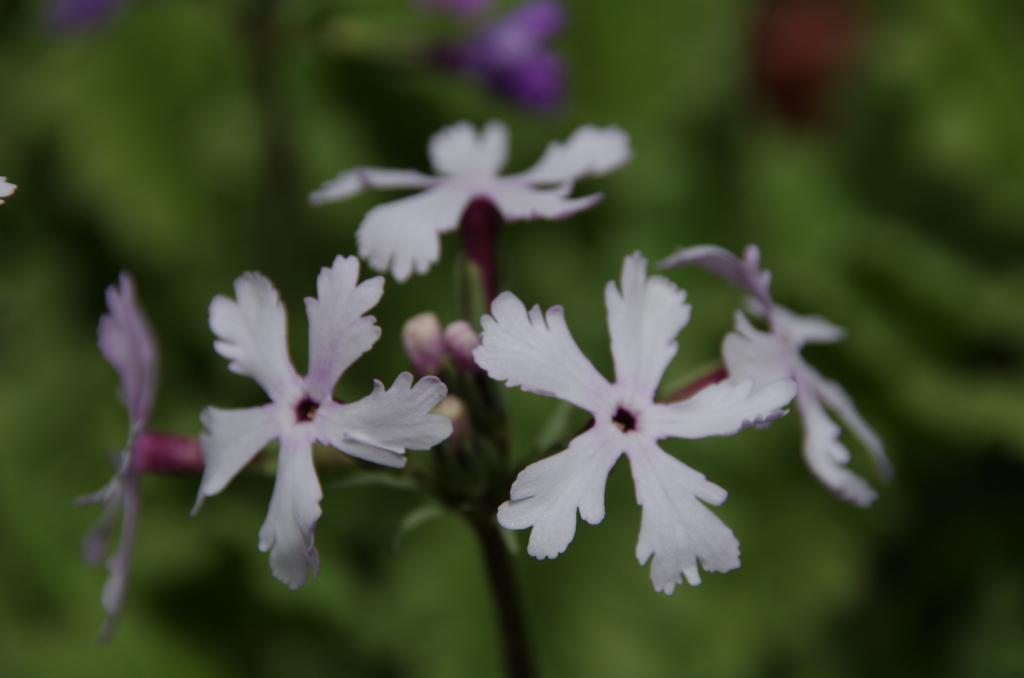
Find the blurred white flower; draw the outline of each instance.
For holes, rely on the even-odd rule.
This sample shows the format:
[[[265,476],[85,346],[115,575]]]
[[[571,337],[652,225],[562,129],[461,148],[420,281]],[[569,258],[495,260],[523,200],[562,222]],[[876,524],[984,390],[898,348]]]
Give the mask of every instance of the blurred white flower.
[[[524,390],[569,401],[593,414],[593,426],[572,440],[567,450],[526,467],[512,486],[511,500],[500,506],[497,519],[507,529],[533,528],[527,552],[538,558],[554,558],[566,549],[576,530],[576,512],[591,525],[603,520],[606,476],[622,453],[629,458],[638,501],[644,509],[636,555],[642,565],[653,555],[650,575],[655,589],[670,594],[684,575],[692,586],[700,583],[698,559],[705,570],[725,572],[739,566],[739,545],[731,530],[701,502],[719,506],[726,500],[727,492],[661,449],[657,442],[666,437],[695,438],[732,435],[753,424],[769,423],[785,413],[779,410],[794,397],[795,385],[786,376],[762,386],[753,380],[708,386],[687,400],[666,404],[654,402],[655,391],[668,364],[677,352],[676,336],[688,322],[691,313],[683,291],[661,276],[646,276],[646,260],[638,252],[624,259],[620,289],[610,280],[604,292],[617,382],[610,384],[581,352],[567,329],[561,306],[551,307],[545,315],[537,305],[528,312],[522,302],[508,291],[496,297],[490,315],[482,317],[482,345],[473,352],[478,365],[496,379]]]
[[[337,256],[331,268],[322,268],[317,280],[317,297],[305,299],[310,328],[309,367],[306,377],[298,376],[290,360],[287,345],[285,309],[272,283],[259,273],[245,273],[235,281],[236,300],[217,295],[210,304],[210,327],[218,338],[214,345],[217,352],[229,360],[228,370],[253,378],[273,401],[260,407],[228,410],[208,406],[200,417],[207,432],[200,439],[205,469],[193,514],[207,497],[219,493],[270,440],[280,440],[276,481],[267,517],[259,532],[259,550],[270,553],[270,566],[275,576],[293,589],[304,584],[310,567],[316,576],[319,562],[314,543],[314,527],[319,517],[322,494],[313,462],[312,447],[315,440],[358,458],[395,468],[406,465],[405,449],[428,449],[450,436],[453,427],[446,417],[429,413],[447,393],[446,386],[435,377],[425,377],[415,384],[410,373],[402,372],[388,390],[377,380],[370,396],[346,405],[333,400],[332,393],[341,374],[379,339],[380,331],[373,316],[365,315],[382,297],[384,280],[380,276],[358,283],[359,260]]]
[[[17,187],[16,185],[6,181],[6,177],[0,176],[0,204],[5,204],[3,198],[8,197],[14,193]]]
[[[823,376],[802,358],[801,349],[808,343],[834,343],[844,338],[845,330],[818,316],[803,316],[774,303],[769,290],[771,273],[760,268],[760,251],[756,245],[748,245],[742,260],[727,250],[711,245],[701,245],[682,249],[659,264],[660,268],[690,265],[699,265],[740,287],[754,297],[748,306],[753,315],[764,318],[769,330],[765,332],[755,328],[740,310],[735,314],[735,331],[725,338],[723,354],[731,382],[754,379],[758,386],[786,377],[794,379],[797,385],[796,403],[803,422],[803,456],[812,473],[828,488],[843,500],[865,507],[873,503],[878,495],[864,479],[849,470],[850,452],[840,440],[841,429],[827,414],[826,407],[836,415],[868,451],[883,477],[890,480],[893,473],[880,438],[861,416],[852,400],[840,384]]]
[[[440,257],[440,234],[456,231],[467,206],[475,199],[491,200],[506,221],[565,218],[588,208],[601,201],[601,194],[570,198],[576,179],[606,174],[624,165],[632,157],[628,134],[616,127],[581,126],[564,143],[551,141],[536,165],[518,174],[499,176],[509,156],[509,131],[501,121],[489,121],[479,133],[472,124],[462,121],[441,129],[430,138],[427,152],[437,177],[414,170],[360,167],[342,172],[309,195],[310,204],[320,205],[350,198],[369,188],[392,189],[425,189],[420,193],[376,206],[365,215],[356,234],[360,254],[375,271],[389,271],[397,281],[404,282],[414,273],[425,274]]]

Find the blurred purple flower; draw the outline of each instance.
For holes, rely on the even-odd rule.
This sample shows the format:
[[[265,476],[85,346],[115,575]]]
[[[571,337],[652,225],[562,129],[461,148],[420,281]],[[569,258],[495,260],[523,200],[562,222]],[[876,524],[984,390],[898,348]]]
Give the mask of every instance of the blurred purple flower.
[[[556,0],[528,0],[485,27],[467,42],[447,48],[440,55],[441,64],[482,79],[496,91],[508,97],[525,107],[544,110],[552,108],[560,102],[564,87],[564,65],[560,57],[549,49],[545,43],[563,30],[566,18],[565,8]]]
[[[50,6],[48,19],[51,27],[59,32],[72,32],[89,29],[100,25],[109,20],[125,0],[54,0]]]
[[[490,7],[492,0],[415,0],[415,4],[425,8],[436,10],[446,11],[461,17],[469,17],[479,14]]]

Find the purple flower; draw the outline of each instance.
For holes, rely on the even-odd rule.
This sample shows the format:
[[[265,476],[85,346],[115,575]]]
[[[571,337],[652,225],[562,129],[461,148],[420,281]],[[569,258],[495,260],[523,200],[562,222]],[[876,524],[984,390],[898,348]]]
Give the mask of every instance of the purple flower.
[[[49,23],[56,31],[71,32],[93,28],[109,20],[124,2],[124,0],[54,0],[50,7],[49,14]]]
[[[485,199],[493,203],[506,221],[567,218],[600,202],[601,194],[570,198],[576,180],[608,173],[627,163],[632,156],[628,135],[618,127],[599,128],[588,124],[577,128],[565,142],[550,142],[540,159],[530,168],[514,175],[499,175],[509,156],[509,131],[503,123],[491,120],[479,132],[465,120],[439,130],[428,141],[428,155],[437,177],[410,169],[359,167],[339,173],[308,195],[311,205],[321,205],[353,197],[367,188],[394,189],[424,189],[419,193],[374,207],[364,217],[356,233],[360,256],[376,271],[389,271],[398,282],[405,282],[415,272],[424,275],[440,257],[440,235],[457,229],[467,207],[476,199]]]
[[[641,565],[652,558],[650,574],[655,590],[671,594],[683,575],[692,586],[700,583],[698,560],[706,571],[726,572],[739,566],[739,545],[732,532],[705,504],[721,505],[728,493],[659,447],[658,440],[671,437],[691,439],[731,435],[751,425],[768,423],[785,413],[779,410],[793,398],[796,386],[784,375],[770,383],[755,384],[755,380],[710,385],[684,401],[656,404],[653,396],[666,368],[677,352],[676,337],[688,322],[691,312],[683,291],[661,276],[647,276],[646,261],[638,252],[625,258],[619,288],[610,280],[604,291],[616,382],[610,384],[581,352],[569,332],[561,306],[551,307],[545,315],[537,305],[529,311],[510,291],[497,296],[488,315],[482,316],[482,344],[473,352],[477,364],[495,379],[530,392],[567,401],[593,414],[593,426],[573,439],[566,450],[526,467],[513,483],[510,500],[498,508],[498,522],[507,529],[532,528],[527,553],[540,559],[554,558],[565,550],[575,535],[577,511],[590,525],[600,523],[604,516],[603,494],[607,475],[623,453],[629,458],[638,502],[644,508],[636,554]]]
[[[269,553],[270,567],[275,576],[294,590],[306,582],[309,568],[317,575],[319,561],[314,542],[314,529],[320,514],[321,489],[313,462],[312,445],[317,441],[367,461],[398,468],[406,465],[405,449],[428,449],[450,436],[453,424],[443,416],[428,413],[448,393],[444,384],[434,376],[424,377],[414,385],[411,373],[402,372],[389,390],[376,380],[372,393],[357,402],[342,404],[332,398],[335,385],[345,370],[378,340],[381,332],[373,316],[365,315],[382,298],[384,281],[380,276],[358,283],[359,259],[337,256],[331,268],[322,268],[317,280],[317,297],[305,299],[309,326],[309,368],[306,377],[298,376],[289,358],[285,309],[272,283],[259,273],[246,273],[235,281],[235,299],[217,295],[210,304],[210,326],[217,338],[215,350],[230,361],[227,369],[255,380],[271,398],[270,404],[244,409],[205,408],[200,417],[207,432],[200,439],[205,468],[193,514],[198,511],[205,498],[219,493],[271,440],[279,440],[277,476],[266,519],[259,532],[259,550]]]
[[[545,43],[563,30],[566,18],[563,5],[556,0],[528,0],[485,27],[475,36],[463,44],[454,46],[442,56],[447,65],[484,80],[495,90],[525,107],[542,110],[552,108],[560,102],[564,87],[564,65],[560,57],[549,49]]]
[[[844,330],[819,316],[803,316],[773,302],[770,292],[771,272],[760,268],[760,251],[756,245],[748,245],[742,260],[725,249],[711,245],[701,245],[682,249],[659,264],[660,269],[697,264],[753,295],[749,308],[754,316],[765,318],[769,332],[756,329],[740,310],[735,313],[735,332],[727,336],[723,345],[723,354],[730,381],[752,379],[761,384],[785,377],[793,378],[797,385],[796,403],[803,423],[803,455],[807,465],[820,482],[842,499],[860,506],[869,506],[878,496],[864,479],[849,470],[850,452],[840,440],[841,428],[827,415],[826,407],[836,415],[868,451],[884,478],[891,478],[893,473],[880,438],[861,416],[852,400],[840,384],[823,376],[802,358],[800,352],[806,344],[836,343],[846,335]]]

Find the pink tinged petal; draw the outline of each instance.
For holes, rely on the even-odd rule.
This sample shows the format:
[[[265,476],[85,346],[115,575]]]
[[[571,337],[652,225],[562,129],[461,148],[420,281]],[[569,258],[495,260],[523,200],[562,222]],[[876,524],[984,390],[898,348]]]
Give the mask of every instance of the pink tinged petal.
[[[804,432],[803,453],[806,464],[819,481],[834,493],[837,497],[861,507],[868,507],[877,499],[877,494],[864,479],[855,474],[846,467],[850,459],[849,450],[838,440],[842,429],[829,418],[821,404],[813,393],[802,391],[798,399]]]
[[[17,187],[17,186],[6,181],[6,177],[0,176],[0,198],[4,198],[8,197],[14,193]],[[0,199],[0,204],[4,204],[4,200]]]
[[[315,206],[341,201],[360,194],[367,188],[388,189],[420,189],[432,186],[438,182],[436,178],[413,169],[394,169],[370,167],[357,167],[353,169],[341,172],[334,178],[322,183],[320,187],[308,195],[309,204]]]
[[[609,281],[605,289],[607,320],[616,375],[616,382],[641,398],[651,400],[665,370],[679,348],[674,339],[689,321],[691,308],[685,301],[686,293],[662,276],[646,277],[647,261],[637,252],[625,258],[622,269],[620,294],[613,281]]]
[[[387,466],[403,467],[407,460],[403,455],[407,449],[423,450],[431,448],[449,437],[452,432],[452,423],[446,416],[430,413],[447,394],[446,385],[435,377],[424,377],[413,386],[413,375],[404,371],[395,380],[391,388],[386,390],[381,382],[376,380],[371,394],[353,403],[345,404],[326,402],[316,412],[313,423],[317,438],[352,456]]]
[[[533,184],[556,184],[575,181],[583,178],[601,176],[620,168],[632,159],[629,134],[615,126],[601,128],[591,125],[585,125],[576,129],[565,142],[553,141],[549,143],[541,157],[533,166],[515,177]]]
[[[511,489],[511,499],[500,506],[497,513],[499,524],[508,529],[532,528],[527,552],[538,559],[553,558],[565,551],[575,534],[577,509],[582,519],[593,525],[599,524],[605,516],[604,495],[607,476],[622,452],[622,440],[605,427],[594,427],[572,440],[567,450],[529,465],[518,476]]]
[[[642,508],[642,520],[636,555],[642,566],[652,556],[650,574],[655,590],[671,594],[684,575],[691,586],[701,582],[697,564],[698,560],[705,571],[726,572],[739,567],[739,545],[732,531],[701,502],[720,506],[728,496],[725,490],[707,480],[704,476],[663,451],[654,442],[642,442],[627,451],[634,480],[637,502]]]
[[[523,183],[508,181],[500,181],[490,190],[488,196],[506,221],[516,221],[541,219],[554,220],[563,219],[593,207],[604,198],[601,193],[576,198],[569,197],[573,187],[569,182],[553,189],[539,189]]]
[[[784,336],[791,346],[798,350],[806,344],[829,344],[839,342],[846,337],[845,329],[820,316],[798,314],[783,306],[774,305],[772,322],[775,331]]]
[[[891,480],[894,475],[892,466],[886,455],[883,442],[878,435],[863,418],[849,395],[838,382],[825,378],[804,362],[806,370],[803,379],[810,382],[821,401],[833,412],[868,451],[879,471],[886,480]]]
[[[770,307],[772,303],[769,289],[771,280],[770,271],[760,269],[760,249],[752,244],[746,247],[743,260],[726,249],[713,245],[699,245],[680,249],[673,255],[658,263],[658,268],[663,269],[694,265],[700,266],[754,296],[764,307]]]
[[[384,279],[378,276],[359,283],[359,260],[356,256],[344,257],[338,255],[330,268],[322,268],[317,279],[317,298],[306,298],[305,302],[309,323],[309,349],[310,361],[308,373],[305,379],[308,397],[318,403],[329,399],[340,376],[353,362],[370,349],[380,336],[381,332],[372,315],[366,315],[380,300],[383,293]]]
[[[100,640],[108,640],[112,634],[123,607],[127,589],[140,509],[139,478],[137,473],[131,472],[124,479],[122,522],[118,546],[107,562],[108,576],[101,594],[101,603],[107,615],[100,633]]]
[[[786,413],[780,410],[796,396],[796,383],[790,379],[782,379],[755,390],[754,379],[746,379],[740,382],[730,380],[708,386],[689,399],[669,404],[655,404],[646,409],[643,416],[643,430],[658,439],[669,437],[696,439],[713,436],[728,436],[754,425],[761,426],[769,424]]]
[[[439,174],[454,176],[496,176],[504,167],[507,161],[509,152],[509,131],[503,122],[492,120],[485,125],[479,133],[472,124],[466,121],[461,121],[443,128],[430,137],[428,144],[428,154],[433,170]]]
[[[314,528],[321,514],[320,504],[322,493],[313,462],[311,440],[299,433],[293,432],[282,437],[278,461],[278,470],[267,516],[259,532],[259,551],[270,552],[269,561],[273,575],[294,590],[305,584],[310,568],[315,578],[319,568],[319,557],[314,545]]]
[[[295,417],[291,409],[271,403],[261,407],[242,409],[222,409],[209,406],[202,411],[200,419],[207,432],[200,435],[200,445],[205,467],[196,502],[192,511],[193,515],[198,511],[206,497],[217,494],[273,439],[279,436],[289,423],[287,417]]]
[[[156,393],[159,353],[156,339],[137,297],[134,280],[126,271],[119,275],[119,286],[110,285],[106,290],[107,313],[101,316],[97,332],[99,348],[106,359],[118,372],[126,406],[128,410],[132,435],[136,434],[143,428],[151,413]]]
[[[382,272],[390,271],[397,282],[405,282],[415,272],[423,276],[440,258],[440,234],[451,232],[457,229],[464,211],[472,196],[467,191],[448,187],[438,187],[412,196],[376,206],[366,213],[356,233],[360,257],[366,260],[372,269]]]
[[[234,287],[237,301],[221,295],[214,297],[209,307],[209,325],[219,340],[214,342],[215,351],[230,361],[228,368],[235,373],[253,378],[275,402],[287,402],[301,396],[303,386],[290,361],[288,348],[286,311],[273,284],[259,272],[247,272],[235,280]]]
[[[741,311],[736,311],[734,316],[735,324],[735,331],[727,335],[723,341],[722,350],[723,359],[731,380],[735,382],[751,379],[755,380],[755,389],[765,386],[781,379],[791,378],[794,372],[793,365],[800,358],[775,335],[756,329]]]
[[[595,414],[604,410],[613,389],[580,350],[568,330],[561,306],[552,306],[545,315],[536,305],[528,313],[523,303],[511,292],[503,292],[492,302],[491,313],[480,318],[482,327],[481,344],[473,353],[476,364],[486,371],[492,379],[505,382],[508,387],[518,386],[526,391],[565,400]]]

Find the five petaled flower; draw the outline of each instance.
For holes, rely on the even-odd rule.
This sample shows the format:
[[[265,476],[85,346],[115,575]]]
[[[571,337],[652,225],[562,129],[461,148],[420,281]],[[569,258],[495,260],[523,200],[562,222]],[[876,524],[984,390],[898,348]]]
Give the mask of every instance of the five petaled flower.
[[[732,435],[753,424],[767,424],[785,413],[779,410],[793,398],[796,386],[786,376],[762,386],[753,380],[708,386],[687,400],[666,404],[654,402],[656,387],[678,348],[675,338],[690,319],[690,307],[685,301],[685,292],[661,276],[646,276],[646,260],[638,253],[625,257],[619,290],[610,280],[604,294],[617,382],[609,383],[580,351],[566,325],[561,307],[555,305],[544,314],[538,305],[528,312],[520,299],[505,291],[492,304],[491,315],[482,317],[482,345],[473,352],[477,363],[493,378],[528,391],[565,400],[592,413],[594,425],[571,441],[567,450],[530,465],[520,473],[511,490],[511,500],[499,506],[498,522],[509,530],[533,527],[527,552],[538,558],[553,558],[564,551],[575,534],[577,509],[587,523],[596,524],[603,520],[605,479],[621,453],[629,457],[638,503],[644,508],[636,555],[642,565],[653,555],[650,576],[656,590],[671,594],[684,574],[691,585],[699,584],[698,559],[705,570],[723,572],[739,567],[739,545],[731,530],[701,502],[720,506],[727,497],[726,491],[661,449],[657,441],[668,437],[691,438]]]
[[[4,203],[3,197],[4,198],[8,197],[14,193],[17,187],[16,185],[6,181],[6,177],[0,175],[0,204]]]
[[[500,176],[509,154],[509,129],[499,121],[488,122],[479,134],[470,123],[463,121],[441,129],[429,139],[428,154],[437,177],[414,170],[361,167],[342,172],[309,195],[310,204],[317,205],[343,200],[361,193],[366,188],[397,189],[426,189],[419,193],[374,207],[364,217],[356,233],[360,255],[375,271],[390,272],[397,281],[404,282],[414,273],[425,274],[440,257],[440,234],[456,231],[465,209],[474,199],[483,198],[493,203],[506,221],[565,218],[595,205],[603,196],[599,194],[570,198],[576,179],[606,174],[624,165],[631,157],[628,135],[616,126],[601,128],[588,125],[578,128],[565,143],[551,142],[535,166],[517,174]]]
[[[825,407],[829,408],[867,449],[883,477],[890,479],[893,473],[880,438],[861,416],[852,400],[840,384],[823,376],[801,357],[801,349],[808,343],[834,343],[844,338],[846,331],[819,316],[803,316],[774,303],[770,291],[771,273],[760,268],[760,251],[756,245],[748,245],[742,260],[727,250],[709,244],[681,249],[658,265],[662,268],[697,264],[753,295],[750,312],[765,319],[769,332],[757,330],[740,310],[735,313],[735,331],[726,337],[723,352],[730,381],[754,379],[759,386],[789,376],[797,383],[796,403],[803,422],[803,456],[812,473],[838,497],[860,506],[869,506],[878,496],[864,479],[849,470],[850,452],[840,440],[841,429],[827,414]]]
[[[384,278],[378,276],[358,284],[359,260],[337,256],[331,268],[322,268],[317,280],[317,298],[305,298],[309,327],[309,373],[299,377],[289,359],[285,309],[273,284],[259,273],[245,273],[234,282],[236,300],[217,295],[210,304],[210,327],[218,338],[213,347],[229,361],[229,370],[256,380],[273,402],[249,409],[206,408],[200,416],[207,433],[200,438],[205,470],[193,514],[207,497],[219,493],[270,440],[280,440],[276,480],[266,520],[259,532],[259,550],[270,551],[270,566],[275,576],[294,589],[306,582],[308,566],[317,574],[319,561],[314,544],[314,527],[320,515],[322,493],[313,463],[312,446],[316,440],[358,458],[395,468],[406,465],[405,449],[428,449],[450,436],[453,427],[446,417],[428,413],[448,393],[444,384],[435,377],[425,377],[413,386],[413,375],[403,371],[388,390],[377,380],[371,394],[353,403],[343,404],[333,400],[332,393],[341,374],[376,342],[381,334],[373,316],[363,315],[378,303],[383,293]]]

